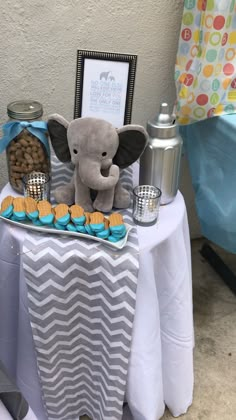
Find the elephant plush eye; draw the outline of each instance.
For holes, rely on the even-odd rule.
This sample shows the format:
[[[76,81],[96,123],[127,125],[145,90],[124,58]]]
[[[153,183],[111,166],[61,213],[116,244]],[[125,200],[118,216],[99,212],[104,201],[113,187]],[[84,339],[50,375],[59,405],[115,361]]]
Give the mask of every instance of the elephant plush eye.
[[[76,154],[79,152],[75,149],[73,149],[73,153]]]
[[[102,155],[104,157],[108,154],[105,152],[103,152]]]

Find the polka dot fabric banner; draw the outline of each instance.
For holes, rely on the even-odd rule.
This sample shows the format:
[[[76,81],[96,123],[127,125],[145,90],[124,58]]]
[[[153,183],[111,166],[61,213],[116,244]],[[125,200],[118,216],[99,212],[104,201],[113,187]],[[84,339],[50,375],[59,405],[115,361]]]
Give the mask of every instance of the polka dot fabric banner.
[[[235,0],[185,0],[184,5],[184,9],[175,69],[175,77],[177,97],[175,112],[179,124],[188,124],[218,115],[236,112],[236,9]]]

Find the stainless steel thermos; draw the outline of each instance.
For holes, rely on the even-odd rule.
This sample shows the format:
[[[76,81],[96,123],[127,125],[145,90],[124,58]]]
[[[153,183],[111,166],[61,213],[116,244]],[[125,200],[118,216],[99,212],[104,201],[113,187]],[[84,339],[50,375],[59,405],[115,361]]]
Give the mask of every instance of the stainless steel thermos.
[[[140,166],[139,185],[152,185],[161,189],[162,193],[161,200],[161,204],[166,204],[172,202],[178,192],[180,166],[182,147],[183,142],[181,137],[178,132],[178,127],[175,123],[174,118],[169,112],[169,108],[167,103],[162,103],[160,107],[160,112],[155,119],[147,122],[147,131],[149,135],[149,141],[140,159]]]

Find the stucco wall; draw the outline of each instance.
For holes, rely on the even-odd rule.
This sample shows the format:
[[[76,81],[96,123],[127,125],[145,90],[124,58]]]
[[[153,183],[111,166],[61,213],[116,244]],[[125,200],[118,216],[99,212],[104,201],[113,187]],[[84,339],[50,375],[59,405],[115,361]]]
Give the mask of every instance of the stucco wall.
[[[0,105],[0,123],[6,119],[6,106],[10,101],[25,98],[32,98],[44,103],[45,116],[57,112],[69,119],[73,118],[76,55],[77,49],[108,51],[137,54],[138,60],[132,118],[132,122],[146,125],[147,119],[155,115],[161,101],[167,101],[172,106],[175,99],[175,89],[173,77],[175,59],[184,0],[133,0],[129,3],[125,0],[104,0],[100,1],[84,0],[15,0],[6,0],[1,2],[0,49],[1,88]],[[198,229],[194,214],[191,187],[188,172],[183,164],[181,187],[187,203],[192,234],[196,236]],[[6,173],[5,156],[0,156],[0,189],[7,180]]]

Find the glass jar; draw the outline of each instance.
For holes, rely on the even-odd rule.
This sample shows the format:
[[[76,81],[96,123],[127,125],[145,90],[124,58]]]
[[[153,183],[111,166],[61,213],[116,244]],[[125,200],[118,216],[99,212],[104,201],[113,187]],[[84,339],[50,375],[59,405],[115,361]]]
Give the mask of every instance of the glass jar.
[[[5,124],[5,138],[8,138],[6,153],[8,168],[9,181],[13,189],[18,192],[23,193],[23,177],[34,171],[41,172],[50,175],[50,150],[48,141],[47,124],[41,120],[43,113],[43,107],[39,102],[35,101],[26,100],[24,101],[17,101],[10,103],[7,107],[7,111],[9,118],[9,123]],[[17,124],[10,124],[14,122]]]

